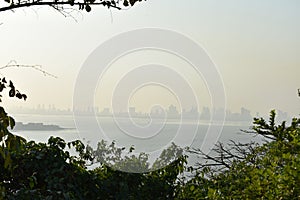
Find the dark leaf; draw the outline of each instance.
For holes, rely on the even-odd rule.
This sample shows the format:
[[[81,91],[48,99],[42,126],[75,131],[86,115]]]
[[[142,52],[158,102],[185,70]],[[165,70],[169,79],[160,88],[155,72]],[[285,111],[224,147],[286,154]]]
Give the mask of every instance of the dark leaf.
[[[2,83],[0,83],[0,92],[2,92],[5,87],[6,86]]]
[[[17,91],[16,96],[17,98],[22,99],[22,95],[18,92]]]
[[[9,86],[9,87],[14,88],[14,86],[12,82],[13,81],[10,81]]]
[[[124,0],[123,4],[125,7],[129,6],[128,0]]]
[[[85,8],[87,12],[90,12],[91,10],[91,8],[89,4],[87,4]]]
[[[13,88],[11,88],[10,92],[9,90],[9,95],[10,97],[14,97],[15,95],[15,89]]]
[[[26,101],[27,97],[27,95],[26,94],[22,94],[23,99]]]
[[[70,5],[73,6],[74,6],[74,0],[70,0]]]
[[[15,120],[11,117],[9,117],[9,122],[11,129],[13,129],[15,125]]]
[[[128,0],[130,1],[130,5],[133,6],[136,2],[136,0]]]

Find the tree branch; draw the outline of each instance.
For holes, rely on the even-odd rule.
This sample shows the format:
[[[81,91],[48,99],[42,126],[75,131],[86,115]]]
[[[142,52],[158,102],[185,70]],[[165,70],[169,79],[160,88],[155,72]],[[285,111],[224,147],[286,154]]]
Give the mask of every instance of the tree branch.
[[[0,8],[0,12],[11,10],[24,7],[39,6],[47,6],[54,7],[67,5],[71,6],[76,5],[78,5],[80,9],[86,5],[99,5],[106,6],[109,8],[115,8],[119,10],[122,8],[116,5],[110,4],[109,5],[107,1],[95,2],[86,1],[82,2],[66,1],[59,1],[53,0],[55,1],[35,1],[31,2],[25,1],[27,2],[21,2],[17,4],[13,4],[13,3],[8,6]]]
[[[237,142],[230,140],[230,142],[226,147],[224,144],[220,143],[216,144],[214,149],[212,151],[217,154],[215,155],[210,155],[206,154],[200,149],[193,148],[188,150],[189,153],[195,154],[203,158],[205,162],[197,162],[196,165],[196,169],[199,170],[209,167],[211,171],[215,171],[219,173],[223,171],[224,170],[228,170],[232,166],[233,162],[238,161],[246,160],[250,163],[254,162],[256,157],[250,156],[252,155],[256,155],[255,152],[255,147],[257,147],[257,143],[253,142],[247,143],[245,144]]]
[[[58,77],[54,75],[44,70],[43,70],[41,65],[30,65],[18,64],[15,60],[11,60],[8,64],[2,67],[0,67],[0,70],[8,68],[13,68],[17,67],[17,68],[21,67],[26,68],[32,68],[38,71],[43,73],[46,77],[47,75],[50,76],[54,78],[56,78]]]

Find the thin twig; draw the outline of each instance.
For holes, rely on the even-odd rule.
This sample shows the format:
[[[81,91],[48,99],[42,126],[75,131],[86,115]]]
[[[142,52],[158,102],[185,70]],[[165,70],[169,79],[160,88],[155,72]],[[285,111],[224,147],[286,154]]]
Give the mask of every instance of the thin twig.
[[[43,70],[41,65],[30,65],[18,64],[15,60],[11,60],[7,65],[0,67],[0,70],[8,68],[16,68],[14,67],[21,68],[19,67],[28,68],[32,68],[38,71],[43,73],[46,77],[46,75],[50,76],[54,78],[56,78],[58,77],[54,75],[44,70]]]

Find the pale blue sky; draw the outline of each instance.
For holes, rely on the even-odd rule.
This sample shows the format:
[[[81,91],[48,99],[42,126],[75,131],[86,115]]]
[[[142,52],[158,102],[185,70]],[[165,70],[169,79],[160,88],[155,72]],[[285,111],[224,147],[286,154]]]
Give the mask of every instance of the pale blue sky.
[[[11,60],[16,60],[21,64],[41,64],[45,70],[57,76],[57,79],[45,76],[33,70],[27,69],[10,69],[4,70],[0,72],[13,80],[18,88],[28,94],[28,101],[24,103],[14,100],[5,100],[5,104],[9,106],[21,105],[25,107],[33,107],[39,104],[54,104],[59,108],[72,108],[72,98],[75,81],[81,66],[90,53],[104,41],[117,34],[139,28],[150,27],[156,27],[174,30],[191,38],[204,48],[218,67],[223,79],[227,98],[227,108],[238,112],[241,106],[251,110],[254,115],[256,111],[265,114],[273,108],[287,111],[294,116],[298,114],[300,109],[300,100],[297,96],[296,90],[300,87],[300,58],[299,54],[300,50],[300,0],[228,0],[224,1],[210,0],[192,0],[188,1],[176,0],[149,0],[125,11],[108,10],[101,7],[93,9],[91,13],[74,14],[77,22],[70,18],[66,18],[50,8],[31,8],[18,10],[14,13],[10,12],[0,13],[0,44],[0,66],[4,65]],[[209,104],[208,98],[206,93],[203,98],[203,105]]]

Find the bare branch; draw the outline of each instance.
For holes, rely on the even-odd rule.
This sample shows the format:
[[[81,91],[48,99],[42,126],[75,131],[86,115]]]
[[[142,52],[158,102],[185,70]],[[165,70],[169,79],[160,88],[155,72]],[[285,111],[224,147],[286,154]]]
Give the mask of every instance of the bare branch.
[[[261,135],[267,139],[272,140],[272,141],[276,139],[277,138],[268,131],[260,131],[259,133],[256,131],[250,130],[252,131],[244,130],[240,130],[243,131],[241,132],[248,133],[256,135],[254,136]]]
[[[197,162],[196,165],[196,169],[199,170],[203,170],[204,168],[208,168],[212,171],[218,172],[219,173],[230,168],[234,162],[239,161],[245,161],[248,163],[254,163],[258,155],[255,152],[256,148],[258,144],[254,142],[246,143],[234,142],[236,141],[231,140],[229,144],[225,145],[221,143],[216,144],[214,149],[212,151],[212,155],[206,154],[200,149],[197,149],[193,148],[186,151],[192,154],[195,154],[203,159],[203,161],[201,162]],[[256,157],[251,155],[257,155]]]
[[[43,70],[41,65],[30,65],[18,64],[15,60],[11,60],[8,64],[2,67],[0,67],[0,70],[8,68],[32,68],[38,71],[43,73],[46,77],[47,75],[52,77],[55,78],[56,78],[58,77],[54,75],[44,70]]]

